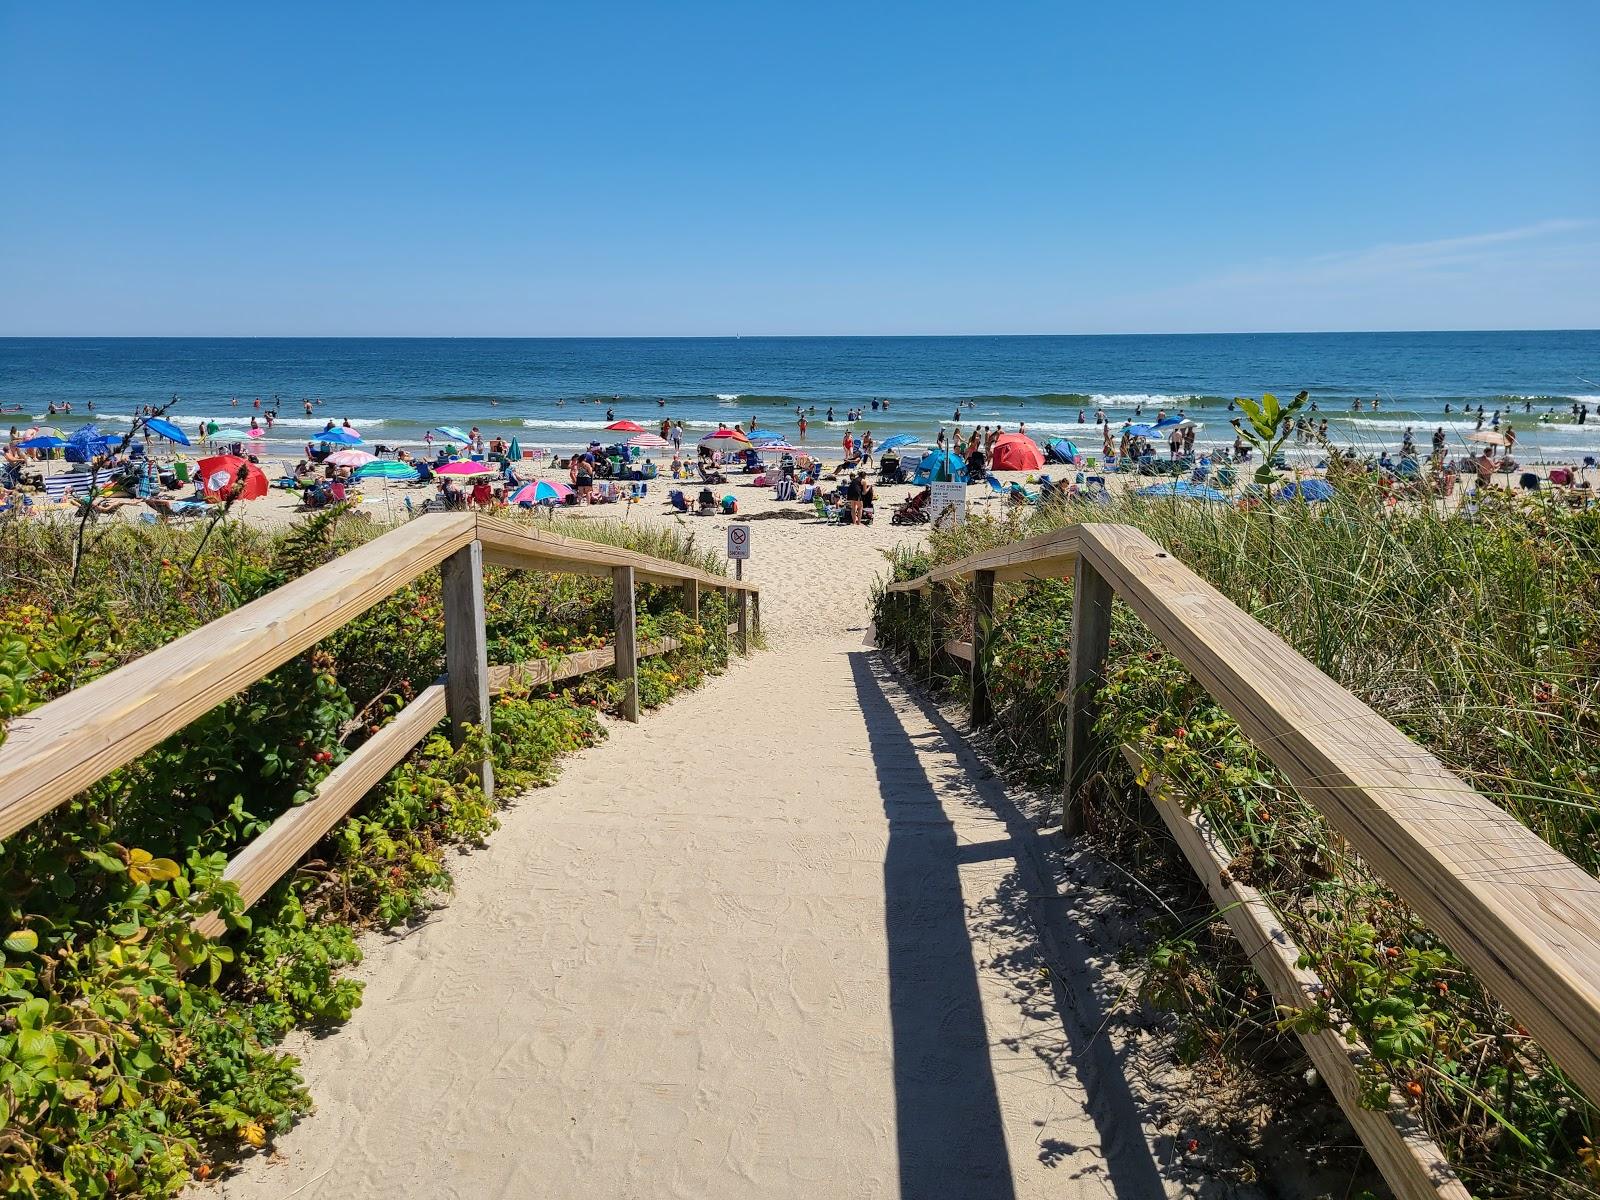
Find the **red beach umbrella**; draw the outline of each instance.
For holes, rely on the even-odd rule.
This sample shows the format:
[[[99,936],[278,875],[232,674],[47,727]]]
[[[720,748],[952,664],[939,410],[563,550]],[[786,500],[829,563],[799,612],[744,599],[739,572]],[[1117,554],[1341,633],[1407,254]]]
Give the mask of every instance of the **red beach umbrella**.
[[[630,420],[625,419],[614,422],[604,427],[608,431],[635,433],[642,433],[646,431],[643,426]]]
[[[197,463],[197,474],[206,499],[215,501],[230,496],[242,469],[245,474],[244,487],[238,499],[249,500],[265,497],[269,490],[269,482],[260,468],[237,456],[229,455],[218,455],[199,459]]]
[[[1013,433],[1003,433],[995,441],[989,465],[993,470],[1038,470],[1044,465],[1044,457],[1038,445],[1025,435]]]

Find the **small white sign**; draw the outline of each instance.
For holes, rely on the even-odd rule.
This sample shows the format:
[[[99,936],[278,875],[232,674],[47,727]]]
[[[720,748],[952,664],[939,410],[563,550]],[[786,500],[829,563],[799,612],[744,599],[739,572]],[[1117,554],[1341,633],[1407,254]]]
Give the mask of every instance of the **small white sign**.
[[[944,529],[952,528],[964,522],[966,503],[966,483],[957,481],[935,482],[930,484],[931,492],[929,510],[935,528]]]
[[[746,523],[732,523],[727,530],[727,538],[726,557],[731,560],[748,560],[751,556],[750,525]]]

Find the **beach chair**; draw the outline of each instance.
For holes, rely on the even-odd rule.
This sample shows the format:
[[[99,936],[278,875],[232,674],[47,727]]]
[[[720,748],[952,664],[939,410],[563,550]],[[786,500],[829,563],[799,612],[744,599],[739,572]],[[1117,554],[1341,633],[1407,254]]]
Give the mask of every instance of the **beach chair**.
[[[828,505],[824,498],[818,493],[813,500],[815,513],[818,519],[830,523],[837,523],[842,511],[841,507]]]
[[[682,490],[678,489],[671,489],[668,494],[668,501],[671,507],[678,512],[687,514],[690,510],[690,506]]]
[[[1038,494],[1030,492],[1019,483],[1012,483],[1008,490],[1008,497],[1013,504],[1024,505],[1036,505],[1039,501]]]

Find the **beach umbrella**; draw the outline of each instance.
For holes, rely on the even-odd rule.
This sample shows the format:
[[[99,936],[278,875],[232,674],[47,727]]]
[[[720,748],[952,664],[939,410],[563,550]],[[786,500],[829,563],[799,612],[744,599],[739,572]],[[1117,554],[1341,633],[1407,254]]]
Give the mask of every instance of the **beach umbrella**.
[[[1175,416],[1170,416],[1156,422],[1153,427],[1157,430],[1168,432],[1175,428],[1184,427],[1195,424],[1194,420],[1185,417]]]
[[[1506,446],[1506,438],[1502,433],[1484,430],[1479,430],[1467,435],[1466,440],[1478,443],[1497,446]]]
[[[145,428],[157,435],[182,445],[191,445],[190,440],[176,424],[164,418],[152,417],[144,421]]]
[[[206,499],[215,501],[220,499],[233,488],[242,469],[245,473],[245,480],[240,499],[249,500],[265,496],[269,490],[268,480],[260,468],[237,456],[229,455],[216,455],[199,459],[196,465],[198,478]]]
[[[1231,503],[1231,497],[1216,489],[1186,480],[1179,480],[1157,484],[1137,490],[1135,494],[1141,497],[1152,498],[1179,498],[1200,501]]]
[[[1150,438],[1159,436],[1162,432],[1156,426],[1147,424],[1139,424],[1126,427],[1123,431],[1131,437],[1137,437]]]
[[[995,440],[990,457],[990,467],[995,470],[1036,470],[1044,466],[1044,457],[1037,444],[1023,434],[1003,433]]]
[[[644,449],[660,449],[671,445],[668,441],[655,434],[644,432],[631,438],[627,441],[627,446]]]
[[[609,431],[633,433],[641,433],[645,432],[644,426],[627,419],[621,419],[604,426],[605,430]]]
[[[569,496],[573,494],[573,489],[565,484],[547,480],[539,480],[524,485],[515,491],[508,499],[508,503],[527,505],[539,503],[564,503]]]
[[[434,433],[445,438],[450,441],[465,443],[471,440],[469,434],[456,427],[440,426],[433,429]]]
[[[877,449],[880,453],[905,446],[917,444],[921,439],[916,435],[906,434],[892,435],[877,445]]]
[[[214,429],[209,430],[209,436],[214,440],[226,442],[243,441],[248,439],[250,435],[247,431],[240,429]]]
[[[320,444],[331,444],[353,446],[362,444],[363,440],[353,429],[337,428],[325,430],[315,436],[312,440]]]
[[[522,449],[518,438],[513,437],[508,448],[508,456],[513,462],[520,461],[522,453]]]
[[[763,443],[757,448],[763,451],[769,451],[778,453],[791,452],[796,452],[799,448],[792,445],[785,441],[780,440],[775,442]]]
[[[496,467],[483,463],[468,461],[454,461],[442,465],[434,469],[436,474],[450,476],[467,476],[486,475],[495,473]]]
[[[1326,480],[1319,478],[1309,478],[1295,482],[1288,483],[1281,488],[1277,498],[1281,500],[1300,499],[1309,502],[1323,502],[1331,500],[1335,494],[1335,490]]]
[[[409,464],[393,460],[381,460],[374,459],[356,467],[353,477],[357,479],[377,478],[415,480],[417,476],[416,469]],[[357,451],[345,451],[335,455],[329,455],[329,462],[340,455],[362,453]]]
[[[699,445],[716,449],[727,449],[739,446],[747,446],[751,444],[749,438],[741,432],[730,429],[720,429],[700,438]]]
[[[364,451],[351,449],[330,453],[323,461],[335,466],[357,468],[376,461],[376,456]]]
[[[67,444],[65,439],[52,435],[47,434],[29,438],[19,442],[18,446],[23,449],[34,450],[51,450],[63,447]]]

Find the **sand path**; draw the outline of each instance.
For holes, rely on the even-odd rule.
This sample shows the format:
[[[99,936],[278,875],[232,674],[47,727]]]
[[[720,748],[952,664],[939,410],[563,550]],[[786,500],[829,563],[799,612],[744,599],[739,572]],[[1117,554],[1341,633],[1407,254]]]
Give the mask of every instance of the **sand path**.
[[[1108,998],[1098,992],[1070,930],[1051,927],[1061,906],[1036,830],[938,712],[921,703],[870,648],[864,618],[865,579],[883,564],[875,548],[908,533],[827,528],[762,528],[770,648],[634,726],[614,724],[608,741],[568,763],[557,784],[516,801],[489,846],[457,863],[457,895],[424,924],[395,938],[368,939],[365,1003],[348,1024],[322,1040],[297,1042],[319,1110],[219,1190],[242,1198],[475,1197],[1157,1197],[1168,1194],[1108,1036],[1096,1036]],[[828,538],[838,602],[814,578],[818,538]],[[778,552],[789,538],[811,543],[805,555]]]

